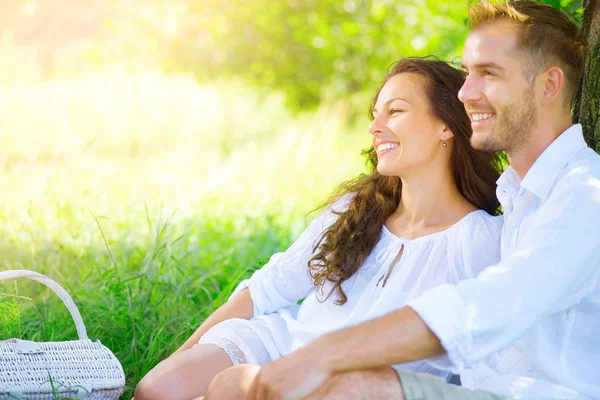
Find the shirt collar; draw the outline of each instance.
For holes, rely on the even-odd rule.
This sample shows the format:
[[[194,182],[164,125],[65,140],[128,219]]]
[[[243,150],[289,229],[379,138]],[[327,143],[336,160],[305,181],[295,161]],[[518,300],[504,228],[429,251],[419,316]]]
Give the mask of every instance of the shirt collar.
[[[517,192],[518,192],[521,181],[518,175],[510,165],[501,175],[497,181],[497,187],[496,191],[497,197],[502,206],[504,214],[512,211],[513,200]]]
[[[520,186],[534,194],[542,200],[546,198],[550,190],[554,184],[560,172],[564,167],[572,158],[574,154],[587,146],[583,137],[582,126],[579,124],[574,124],[555,139],[542,153],[536,160],[525,176]]]
[[[555,139],[542,153],[536,160],[525,176],[522,182],[517,174],[510,165],[500,177],[497,182],[498,187],[497,189],[498,197],[501,203],[509,200],[518,191],[519,186],[527,190],[543,200],[548,196],[549,192],[563,167],[567,164],[574,154],[587,146],[583,137],[582,128],[580,124],[574,124]]]

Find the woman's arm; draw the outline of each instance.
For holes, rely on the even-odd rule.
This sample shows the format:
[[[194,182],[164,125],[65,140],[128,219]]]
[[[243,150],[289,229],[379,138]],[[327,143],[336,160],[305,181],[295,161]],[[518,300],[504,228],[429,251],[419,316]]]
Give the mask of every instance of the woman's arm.
[[[172,354],[175,354],[193,347],[208,330],[217,324],[227,319],[236,318],[249,319],[253,317],[253,302],[249,290],[246,288],[238,293],[221,306],[208,317],[186,341],[180,348]]]
[[[256,315],[261,315],[273,312],[280,308],[287,307],[304,298],[314,286],[308,271],[308,261],[314,254],[314,248],[324,231],[338,218],[338,214],[332,210],[341,211],[347,207],[352,195],[345,195],[316,217],[309,226],[291,246],[283,253],[277,253],[272,256],[268,263],[253,273],[252,277],[243,281],[238,285],[230,299],[205,320],[189,339],[173,354],[192,348],[208,330],[217,324],[227,319],[236,318],[250,319]]]

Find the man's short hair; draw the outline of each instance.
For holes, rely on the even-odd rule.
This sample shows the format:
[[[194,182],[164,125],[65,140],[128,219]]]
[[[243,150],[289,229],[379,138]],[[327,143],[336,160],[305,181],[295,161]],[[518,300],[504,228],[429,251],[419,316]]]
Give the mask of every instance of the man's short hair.
[[[471,29],[490,22],[500,20],[507,20],[514,23],[519,29],[517,35],[517,52],[526,57],[527,61],[523,63],[523,71],[526,77],[533,82],[533,78],[552,65],[556,65],[562,69],[565,76],[564,99],[571,105],[583,74],[584,64],[585,42],[575,24],[569,20],[565,14],[549,5],[533,1],[511,1],[500,3],[481,2],[470,6],[468,23]]]

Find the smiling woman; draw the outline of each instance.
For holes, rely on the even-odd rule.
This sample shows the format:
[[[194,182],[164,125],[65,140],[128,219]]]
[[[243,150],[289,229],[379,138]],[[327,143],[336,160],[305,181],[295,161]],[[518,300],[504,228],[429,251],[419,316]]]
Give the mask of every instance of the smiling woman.
[[[499,174],[494,168],[494,155],[473,150],[469,143],[471,132],[469,118],[456,95],[465,80],[461,72],[438,60],[404,59],[396,64],[377,92],[371,107],[372,119],[369,129],[373,145],[366,153],[372,172],[342,184],[331,198],[324,203],[321,213],[287,251],[276,255],[250,278],[240,283],[228,301],[203,323],[175,354],[159,364],[136,387],[135,399],[189,399],[205,394],[211,398],[236,398],[235,393],[223,393],[229,367],[239,364],[263,365],[297,350],[312,340],[329,332],[372,319],[397,309],[434,286],[472,277],[499,258],[500,219],[494,216],[499,205],[495,197],[495,182]],[[414,362],[403,367],[448,378],[449,374],[431,367],[425,362]],[[232,385],[242,391],[248,390],[247,378],[259,370],[254,367],[245,375],[235,371],[235,377],[244,376],[245,381]]]
[[[445,147],[453,134],[441,120],[431,118],[429,101],[424,91],[426,82],[422,76],[414,73],[404,73],[395,75],[389,79],[379,94],[376,105],[373,110],[373,120],[370,125],[370,130],[374,138],[374,147],[377,153],[378,161],[377,169],[382,175],[407,175],[412,168],[429,168],[433,160],[447,163],[443,156],[444,152],[450,155]]]
[[[383,225],[399,225],[398,232],[404,231],[403,225],[412,226],[413,217],[406,212],[405,207],[418,209],[435,199],[450,210],[444,212],[447,216],[454,215],[455,220],[474,206],[494,215],[499,204],[495,196],[495,182],[498,176],[497,160],[493,154],[474,151],[470,144],[471,131],[469,119],[456,95],[464,82],[461,73],[441,61],[407,58],[396,63],[373,98],[370,110],[372,120],[369,127],[374,145],[366,153],[374,173],[341,186],[340,191],[329,202],[333,202],[347,193],[357,193],[351,204],[335,226],[345,227],[345,231],[334,233],[327,231],[324,246],[332,253],[327,265],[332,269],[328,278],[351,276],[374,245]],[[345,265],[344,272],[337,270],[336,265]],[[383,145],[386,150],[380,152],[379,145]]]

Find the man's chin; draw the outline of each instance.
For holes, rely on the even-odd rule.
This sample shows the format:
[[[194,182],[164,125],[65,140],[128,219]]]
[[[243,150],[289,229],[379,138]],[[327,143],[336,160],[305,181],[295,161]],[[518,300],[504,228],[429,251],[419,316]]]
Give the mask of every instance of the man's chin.
[[[481,151],[494,152],[502,150],[498,144],[493,141],[490,136],[478,135],[474,134],[471,138],[471,146],[476,150]]]

